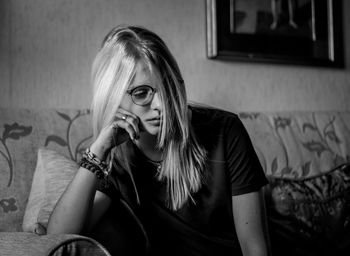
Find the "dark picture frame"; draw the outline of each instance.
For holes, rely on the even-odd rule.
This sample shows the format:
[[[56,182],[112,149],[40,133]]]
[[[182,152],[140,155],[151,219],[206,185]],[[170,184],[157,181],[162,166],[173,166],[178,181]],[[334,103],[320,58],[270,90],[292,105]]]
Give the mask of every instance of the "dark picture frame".
[[[340,68],[344,67],[342,24],[342,0],[336,0],[211,0],[206,0],[207,57],[211,59],[224,59],[242,61],[264,62],[300,65],[335,67]]]

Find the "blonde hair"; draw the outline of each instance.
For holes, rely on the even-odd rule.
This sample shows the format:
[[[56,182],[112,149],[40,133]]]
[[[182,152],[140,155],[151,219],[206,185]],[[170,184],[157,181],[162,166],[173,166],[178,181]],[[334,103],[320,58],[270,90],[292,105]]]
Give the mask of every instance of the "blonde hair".
[[[161,169],[157,179],[166,181],[168,193],[167,207],[176,210],[190,199],[195,203],[192,195],[199,190],[203,182],[202,174],[205,166],[206,151],[197,141],[191,127],[188,115],[188,105],[184,82],[177,63],[162,39],[152,32],[144,28],[135,26],[118,26],[110,31],[104,39],[102,46],[94,61],[92,71],[92,80],[94,87],[94,94],[92,106],[94,139],[96,139],[102,128],[111,123],[123,97],[134,75],[137,63],[141,60],[145,63],[152,75],[156,76],[160,82],[159,93],[162,104],[162,126],[158,138],[158,146],[163,152],[163,160]],[[113,153],[119,163],[130,171],[129,165],[126,161],[125,148],[118,146]]]

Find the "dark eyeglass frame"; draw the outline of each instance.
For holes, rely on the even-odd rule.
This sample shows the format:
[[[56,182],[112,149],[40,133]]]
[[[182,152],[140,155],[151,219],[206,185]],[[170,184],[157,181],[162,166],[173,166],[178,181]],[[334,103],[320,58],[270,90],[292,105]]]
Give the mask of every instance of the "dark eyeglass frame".
[[[154,94],[158,91],[157,88],[152,87],[148,85],[142,85],[135,87],[126,91],[131,97],[132,100],[134,104],[141,106],[145,106],[149,104],[153,99],[154,98]],[[134,92],[140,88],[144,88],[149,90],[151,91],[149,95],[147,100],[146,101],[141,103],[136,100],[138,99],[135,99],[136,95],[135,97]]]

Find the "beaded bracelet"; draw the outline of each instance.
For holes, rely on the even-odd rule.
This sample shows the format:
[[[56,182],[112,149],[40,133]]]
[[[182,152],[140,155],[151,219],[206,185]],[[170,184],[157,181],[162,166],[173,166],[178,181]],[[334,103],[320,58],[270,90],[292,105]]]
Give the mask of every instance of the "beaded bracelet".
[[[98,179],[102,179],[104,176],[104,175],[101,169],[97,166],[89,162],[86,158],[82,158],[79,165],[84,168],[95,174]]]
[[[104,161],[98,158],[95,154],[91,152],[89,148],[87,148],[83,155],[83,157],[87,158],[89,161],[97,165],[102,169],[106,169],[107,165],[108,164]]]
[[[107,169],[107,163],[101,160],[87,148],[87,149],[83,155],[79,165],[84,168],[95,174],[98,179],[102,179],[106,178],[108,174]]]

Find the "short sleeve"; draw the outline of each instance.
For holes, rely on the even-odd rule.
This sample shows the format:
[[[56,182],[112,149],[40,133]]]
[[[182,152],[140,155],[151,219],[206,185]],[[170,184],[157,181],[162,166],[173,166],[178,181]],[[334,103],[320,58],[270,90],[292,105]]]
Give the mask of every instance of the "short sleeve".
[[[225,133],[226,140],[225,151],[226,164],[230,179],[232,195],[238,195],[256,191],[268,183],[249,136],[243,124],[235,114],[229,121],[226,126]]]
[[[119,195],[119,192],[112,181],[113,177],[109,176],[108,175],[107,179],[99,179],[97,185],[97,190],[105,194],[110,198],[113,200],[114,199]]]

